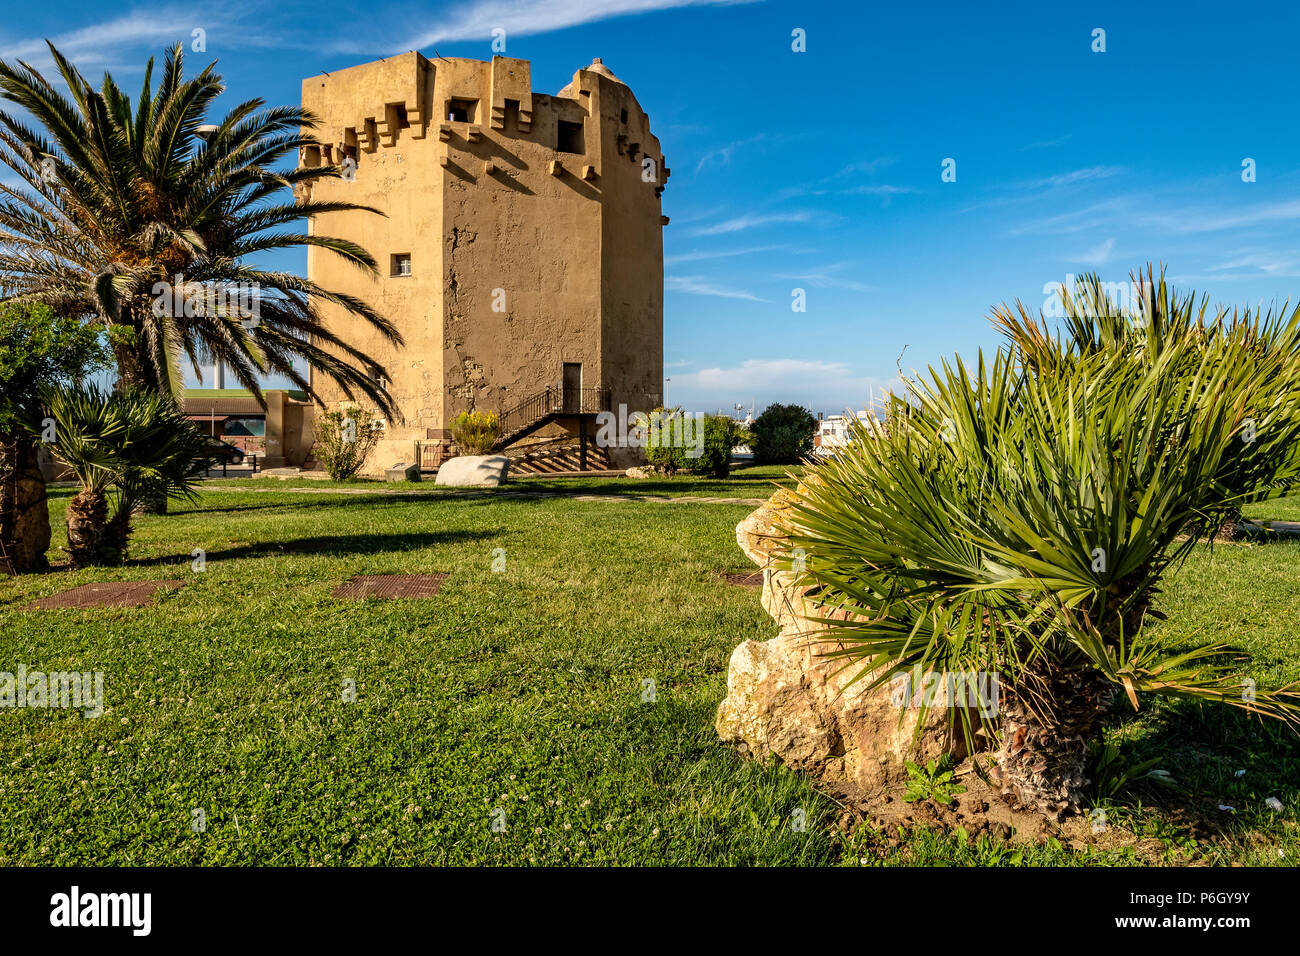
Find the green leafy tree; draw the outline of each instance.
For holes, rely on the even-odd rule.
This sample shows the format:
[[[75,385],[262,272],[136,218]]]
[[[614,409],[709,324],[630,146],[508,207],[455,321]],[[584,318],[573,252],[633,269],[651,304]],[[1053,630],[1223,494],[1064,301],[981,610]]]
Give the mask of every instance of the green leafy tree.
[[[40,466],[37,445],[27,427],[42,420],[40,392],[43,387],[76,381],[106,367],[111,361],[102,327],[82,320],[61,318],[47,306],[0,304],[0,571],[11,574],[43,570],[47,565],[47,552],[51,538],[45,482]]]
[[[751,448],[757,464],[796,464],[812,452],[816,420],[810,411],[798,405],[771,404],[754,421],[749,429],[752,436]]]
[[[981,723],[998,739],[992,773],[1009,799],[1057,815],[1079,808],[1088,793],[1089,744],[1099,740],[1102,715],[1113,706],[1139,707],[1144,694],[1156,694],[1222,704],[1295,722],[1298,697],[1291,688],[1257,688],[1239,672],[1242,655],[1226,643],[1177,644],[1150,625],[1162,617],[1156,605],[1164,577],[1240,503],[1284,493],[1300,477],[1300,310],[1287,317],[1239,312],[1208,317],[1161,285],[1130,308],[1100,303],[1088,325],[1100,337],[1110,315],[1121,315],[1141,349],[1079,349],[1069,338],[1031,333],[972,369],[958,358],[907,384],[908,395],[891,400],[884,430],[870,435],[858,424],[854,440],[800,487],[790,513],[790,548],[801,548],[805,583],[820,585],[824,611],[815,617],[829,657],[841,659],[873,687],[901,673],[999,675],[1000,698],[993,714],[965,705],[950,711],[971,739]]]
[[[198,371],[201,363],[215,357],[261,401],[260,375],[276,373],[317,398],[307,367],[337,384],[347,396],[364,396],[389,415],[394,413],[379,364],[337,336],[321,316],[325,305],[359,316],[387,342],[401,342],[394,326],[365,302],[290,273],[265,269],[250,260],[277,250],[312,247],[375,274],[375,259],[354,242],[301,229],[298,223],[322,213],[365,208],[344,202],[312,202],[311,184],[342,173],[337,165],[283,169],[275,167],[317,141],[309,135],[315,117],[296,106],[266,107],[261,99],[246,100],[215,121],[215,130],[201,134],[210,109],[225,88],[213,65],[186,80],[181,46],[169,51],[156,90],[151,59],[136,103],[106,74],[97,91],[52,44],[50,51],[68,95],[26,63],[0,61],[0,97],[27,113],[0,111],[0,162],[23,181],[0,196],[0,300],[46,304],[62,315],[93,316],[119,333],[111,338],[122,383],[156,391],[178,402],[183,391],[182,358]]]

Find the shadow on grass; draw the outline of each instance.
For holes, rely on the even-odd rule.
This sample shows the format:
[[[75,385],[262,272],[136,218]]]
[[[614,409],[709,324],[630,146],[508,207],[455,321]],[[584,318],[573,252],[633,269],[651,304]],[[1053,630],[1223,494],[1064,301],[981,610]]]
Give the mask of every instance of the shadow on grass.
[[[1165,701],[1151,714],[1116,716],[1110,726],[1129,738],[1121,746],[1130,767],[1158,758],[1154,769],[1170,775],[1163,784],[1148,775],[1113,797],[1118,806],[1157,806],[1173,825],[1195,837],[1224,833],[1248,825],[1251,815],[1272,814],[1263,801],[1275,796],[1290,807],[1300,795],[1300,734],[1280,721],[1257,717],[1235,708],[1207,706],[1185,701]]]
[[[345,556],[363,554],[396,553],[418,550],[439,545],[455,544],[478,540],[500,538],[505,532],[504,528],[469,531],[449,531],[426,533],[406,533],[316,536],[266,541],[206,552],[206,561],[216,561],[275,556],[314,555]],[[177,560],[191,561],[191,554],[182,554],[127,561],[124,566],[133,567],[174,564]]]

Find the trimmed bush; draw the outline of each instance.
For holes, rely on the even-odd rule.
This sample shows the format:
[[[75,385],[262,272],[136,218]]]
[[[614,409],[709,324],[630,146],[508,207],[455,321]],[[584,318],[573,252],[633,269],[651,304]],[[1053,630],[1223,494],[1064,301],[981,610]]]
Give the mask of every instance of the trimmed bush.
[[[704,475],[715,478],[725,478],[729,476],[732,451],[739,442],[740,429],[732,418],[711,415],[704,418],[704,444],[703,453],[699,457],[687,459],[687,467],[692,473]]]
[[[773,404],[767,407],[750,426],[753,440],[751,446],[756,464],[796,464],[812,452],[816,420],[810,411],[798,405]]]
[[[460,413],[452,423],[450,430],[459,453],[466,455],[485,455],[493,450],[500,436],[500,423],[496,413],[475,411]]]

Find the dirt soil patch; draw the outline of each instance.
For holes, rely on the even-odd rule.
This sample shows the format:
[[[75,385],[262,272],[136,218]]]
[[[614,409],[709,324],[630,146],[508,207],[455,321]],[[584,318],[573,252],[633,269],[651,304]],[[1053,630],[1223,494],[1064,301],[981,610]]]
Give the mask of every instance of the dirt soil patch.
[[[880,831],[880,850],[893,849],[907,844],[907,831],[919,827],[952,832],[962,827],[973,841],[981,836],[1014,844],[1042,844],[1053,838],[1069,849],[1119,850],[1131,847],[1138,857],[1154,863],[1162,860],[1164,844],[1157,838],[1138,836],[1119,826],[1111,826],[1087,813],[1070,815],[1059,822],[1033,811],[1011,806],[991,784],[980,777],[967,759],[959,769],[959,782],[967,788],[966,792],[953,795],[951,804],[945,805],[931,798],[908,803],[904,798],[905,788],[902,783],[868,792],[849,783],[822,781],[818,788],[841,806],[838,824],[847,831],[863,823]],[[1199,837],[1213,836],[1220,828],[1214,822],[1198,817],[1194,821],[1183,814],[1180,828]]]

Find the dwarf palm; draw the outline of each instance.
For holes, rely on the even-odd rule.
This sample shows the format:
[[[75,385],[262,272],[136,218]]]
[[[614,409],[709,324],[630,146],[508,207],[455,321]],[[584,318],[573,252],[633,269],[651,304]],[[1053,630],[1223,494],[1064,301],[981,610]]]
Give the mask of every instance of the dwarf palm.
[[[160,395],[129,388],[108,393],[93,387],[62,387],[45,389],[41,397],[53,422],[51,451],[68,467],[82,487],[69,503],[66,514],[68,549],[74,567],[121,561],[126,555],[132,511],[148,497],[190,498],[208,463],[203,456],[203,440],[189,421]]]
[[[152,59],[135,105],[107,73],[98,91],[52,45],[50,49],[70,99],[28,64],[0,62],[0,95],[35,118],[33,127],[11,112],[0,112],[0,161],[23,179],[25,186],[0,186],[0,299],[44,302],[66,315],[95,315],[110,328],[121,380],[179,398],[182,355],[196,368],[209,357],[224,362],[238,381],[260,397],[259,374],[277,372],[314,396],[312,384],[295,359],[336,382],[347,395],[364,396],[391,413],[391,401],[378,383],[383,369],[323,325],[318,306],[330,302],[364,319],[390,341],[401,341],[393,325],[358,297],[333,292],[297,275],[257,267],[248,258],[276,250],[308,246],[323,249],[373,274],[376,265],[370,254],[351,241],[283,228],[320,213],[362,208],[346,202],[281,201],[282,191],[341,174],[336,166],[279,170],[273,167],[315,141],[307,133],[315,120],[297,107],[266,108],[258,98],[237,105],[204,136],[200,135],[207,113],[225,86],[210,66],[191,79],[183,78],[181,47],[168,53],[157,91],[151,87]],[[244,294],[233,306],[229,300],[232,289]]]
[[[1149,368],[1177,347],[1182,359],[1164,365],[1164,375],[1180,376],[1187,384],[1200,370],[1206,352],[1216,357],[1213,361],[1230,365],[1259,362],[1265,355],[1276,354],[1283,357],[1274,380],[1259,382],[1276,405],[1294,400],[1296,375],[1300,375],[1300,324],[1289,320],[1287,309],[1209,308],[1208,298],[1189,292],[1179,294],[1151,264],[1131,274],[1127,288],[1112,289],[1095,274],[1082,275],[1073,288],[1061,287],[1062,330],[1054,335],[1042,317],[1030,314],[1020,303],[995,309],[993,319],[1025,365],[1043,375],[1057,363],[1071,361],[1078,356],[1108,353]],[[1216,509],[1221,531],[1234,532],[1242,504],[1281,490],[1261,481],[1259,470],[1243,469],[1234,474],[1233,500]],[[1252,419],[1245,424],[1246,436],[1252,439],[1258,423]],[[1292,449],[1276,449],[1281,454],[1290,454]],[[1255,457],[1266,466],[1271,460]]]
[[[998,673],[1001,693],[998,717],[983,728],[999,738],[995,769],[1007,798],[1057,814],[1078,806],[1086,794],[1087,748],[1116,689],[1136,708],[1143,692],[1192,697],[1291,718],[1297,699],[1287,691],[1247,693],[1232,669],[1234,654],[1227,646],[1170,647],[1149,627],[1162,578],[1226,507],[1294,480],[1300,470],[1293,448],[1300,439],[1300,381],[1294,357],[1276,349],[1247,364],[1229,348],[1205,350],[1188,334],[1145,363],[1110,350],[1071,355],[1056,341],[1046,340],[1040,362],[1030,363],[1008,350],[972,371],[958,360],[909,385],[912,401],[894,400],[882,436],[859,429],[854,443],[821,466],[801,488],[791,512],[791,547],[801,547],[806,583],[817,584],[825,609],[853,612],[847,623],[827,614],[813,619],[829,655],[856,669],[858,678],[882,684],[900,673]],[[971,709],[951,711],[971,737],[981,728]],[[1234,342],[1246,349],[1253,331],[1244,324]]]

